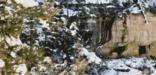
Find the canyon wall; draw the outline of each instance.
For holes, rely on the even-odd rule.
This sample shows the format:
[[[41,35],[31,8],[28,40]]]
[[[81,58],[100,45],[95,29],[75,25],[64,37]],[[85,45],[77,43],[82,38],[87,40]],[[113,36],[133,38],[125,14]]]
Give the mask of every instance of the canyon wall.
[[[156,52],[156,20],[156,16],[153,14],[149,12],[145,12],[146,17],[147,19],[147,23],[145,23],[145,20],[142,14],[132,14],[126,15],[122,17],[117,17],[113,24],[111,31],[112,35],[112,37],[110,41],[105,43],[102,48],[102,51],[103,55],[111,54],[113,56],[136,56],[143,55],[152,56],[156,56],[155,52]]]

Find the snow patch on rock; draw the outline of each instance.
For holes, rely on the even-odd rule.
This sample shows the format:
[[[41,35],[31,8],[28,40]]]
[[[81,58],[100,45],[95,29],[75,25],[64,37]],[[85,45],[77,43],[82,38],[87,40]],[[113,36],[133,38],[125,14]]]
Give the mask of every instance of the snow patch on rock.
[[[26,64],[20,64],[17,66],[18,65],[14,66],[18,68],[16,68],[16,73],[20,74],[21,75],[25,75],[27,72],[28,71],[27,68]]]
[[[9,46],[22,45],[22,43],[20,39],[21,38],[16,38],[12,36],[8,37],[9,36],[5,37],[5,40]]]
[[[52,63],[52,62],[51,58],[47,56],[46,58],[45,56],[43,61],[47,63]]]
[[[14,0],[17,2],[15,3],[22,4],[25,8],[37,6],[40,4],[34,0]]]
[[[10,54],[13,58],[16,58],[16,53],[12,51]]]
[[[5,63],[1,58],[0,60],[0,68],[1,68],[5,67]]]
[[[64,15],[68,15],[70,18],[70,16],[74,16],[74,15],[78,14],[78,11],[76,11],[69,9],[64,8],[63,10],[62,10]]]
[[[100,64],[100,63],[102,60],[97,56],[96,55],[94,52],[90,52],[85,48],[81,48],[80,51],[81,49],[80,54],[82,56],[86,56],[88,60],[89,63],[93,63]]]
[[[49,29],[49,23],[45,20],[40,19],[40,23],[42,24],[42,28],[47,28],[49,31],[50,27]]]

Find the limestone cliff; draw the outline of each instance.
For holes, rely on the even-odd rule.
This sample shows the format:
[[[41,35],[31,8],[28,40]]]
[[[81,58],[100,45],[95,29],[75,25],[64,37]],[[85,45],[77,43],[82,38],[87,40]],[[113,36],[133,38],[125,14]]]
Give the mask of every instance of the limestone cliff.
[[[155,44],[156,40],[156,31],[155,33],[156,25],[156,16],[153,14],[149,12],[146,12],[145,14],[147,18],[148,23],[145,23],[145,18],[144,20],[143,15],[139,14],[130,14],[123,17],[117,17],[113,24],[111,31],[112,31],[112,37],[110,41],[104,44],[102,50],[104,54],[106,54],[110,53],[114,55],[115,54],[127,56],[136,55],[134,56],[145,54],[149,56],[156,56],[155,51],[156,53],[156,48]],[[116,52],[118,53],[113,53]]]

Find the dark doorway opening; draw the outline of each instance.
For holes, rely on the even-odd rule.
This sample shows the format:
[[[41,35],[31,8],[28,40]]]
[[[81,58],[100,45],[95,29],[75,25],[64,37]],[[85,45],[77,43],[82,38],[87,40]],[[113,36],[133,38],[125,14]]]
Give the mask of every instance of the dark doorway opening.
[[[118,53],[119,57],[121,55],[124,50],[125,50],[126,46],[119,46],[121,47],[117,47],[113,49],[113,51]]]
[[[139,46],[139,55],[146,54],[146,50],[147,51],[145,46]]]

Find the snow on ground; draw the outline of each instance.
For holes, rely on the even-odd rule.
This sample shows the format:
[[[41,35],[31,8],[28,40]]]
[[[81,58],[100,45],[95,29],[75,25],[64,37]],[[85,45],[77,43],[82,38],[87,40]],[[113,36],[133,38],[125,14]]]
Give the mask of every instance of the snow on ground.
[[[129,10],[132,14],[136,14],[141,13],[141,10],[137,7],[132,7],[132,5],[129,9]]]
[[[150,75],[156,75],[156,71],[155,71]]]
[[[105,71],[104,75],[117,75],[117,72],[115,70],[111,69],[106,71]]]
[[[45,36],[46,38],[45,34],[39,34],[39,38],[38,36],[39,41],[44,41],[46,39]]]
[[[73,16],[79,13],[77,12],[79,11],[75,11],[70,9],[63,8],[65,9],[62,9],[64,15]]]
[[[129,66],[130,67],[135,68],[139,68],[143,66],[145,64],[141,64],[144,63],[144,58],[132,58],[130,59],[125,61],[125,64]]]
[[[113,1],[111,0],[85,0],[87,4],[88,3],[109,3]]]
[[[130,69],[130,71],[128,72],[118,72],[118,74],[116,75],[143,75],[141,71],[134,69]]]
[[[149,6],[154,7],[156,6],[156,0],[149,0],[148,2]]]
[[[146,75],[146,74],[142,74],[145,73],[147,73],[145,72],[144,71],[144,69],[147,68],[149,69],[149,72],[147,72],[148,73],[147,75],[155,75],[156,73],[156,67],[155,69],[156,61],[154,60],[150,60],[144,57],[133,57],[129,58],[125,58],[115,59],[110,59],[102,61],[103,62],[104,62],[106,67],[109,69],[105,70],[103,75]]]
[[[82,56],[86,56],[88,60],[89,63],[93,63],[100,64],[100,63],[102,60],[97,56],[96,55],[94,52],[90,52],[85,48],[80,48],[81,52],[80,50],[80,55]]]
[[[15,3],[22,4],[25,8],[37,6],[40,4],[34,0],[14,0],[17,2]]]

